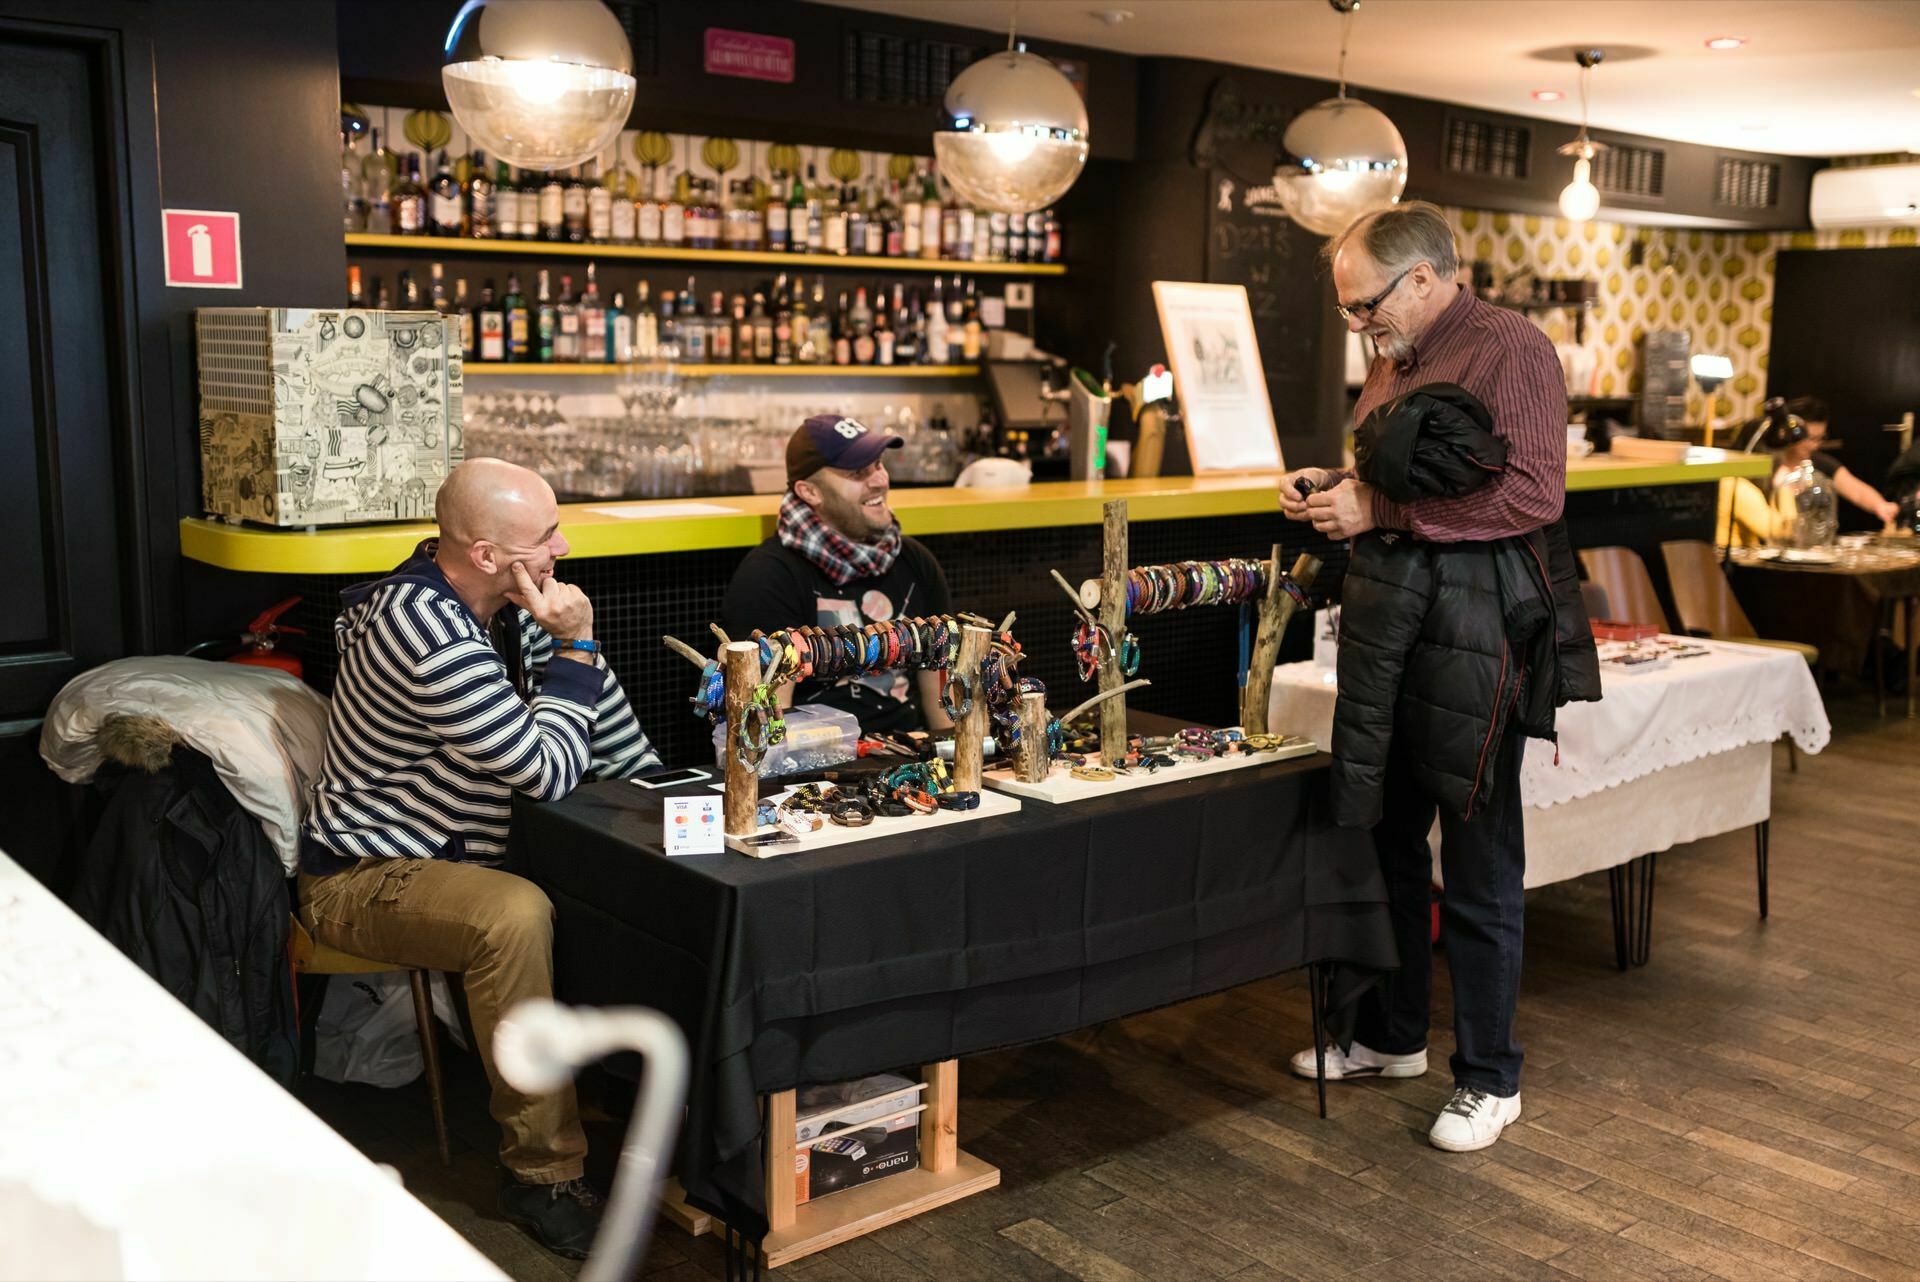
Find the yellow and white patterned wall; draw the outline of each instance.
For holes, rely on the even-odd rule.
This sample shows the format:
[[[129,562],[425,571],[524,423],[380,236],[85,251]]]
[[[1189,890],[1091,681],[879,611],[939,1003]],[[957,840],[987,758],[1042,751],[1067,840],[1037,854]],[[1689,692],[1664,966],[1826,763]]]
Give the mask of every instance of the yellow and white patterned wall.
[[[1548,278],[1585,278],[1599,281],[1599,298],[1588,313],[1586,340],[1597,356],[1596,395],[1635,395],[1641,390],[1639,341],[1648,330],[1681,329],[1691,334],[1692,352],[1726,354],[1735,373],[1716,395],[1715,413],[1722,418],[1752,416],[1763,400],[1772,315],[1775,256],[1780,249],[1913,247],[1917,239],[1914,227],[1766,233],[1650,228],[1600,221],[1575,224],[1560,218],[1448,207],[1463,261],[1490,261],[1499,282],[1523,270]],[[1556,342],[1572,342],[1572,312],[1550,311],[1532,314]],[[1688,418],[1697,422],[1702,416],[1702,396],[1693,388],[1688,395]],[[1636,240],[1645,246],[1634,267]]]

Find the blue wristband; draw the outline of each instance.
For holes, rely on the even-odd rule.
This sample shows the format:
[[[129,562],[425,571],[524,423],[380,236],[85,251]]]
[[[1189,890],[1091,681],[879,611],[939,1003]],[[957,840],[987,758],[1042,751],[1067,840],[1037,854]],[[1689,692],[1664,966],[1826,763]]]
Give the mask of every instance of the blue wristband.
[[[556,639],[553,646],[557,650],[569,650],[592,654],[598,654],[602,652],[602,647],[597,641],[586,639],[576,639],[564,640]]]

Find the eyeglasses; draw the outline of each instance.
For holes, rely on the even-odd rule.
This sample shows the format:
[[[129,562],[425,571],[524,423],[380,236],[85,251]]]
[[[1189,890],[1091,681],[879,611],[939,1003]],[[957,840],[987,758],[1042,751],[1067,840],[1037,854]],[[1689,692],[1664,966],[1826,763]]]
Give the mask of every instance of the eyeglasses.
[[[1369,319],[1377,309],[1414,268],[1410,267],[1398,275],[1381,291],[1370,299],[1361,302],[1350,304],[1336,303],[1336,311],[1344,320]]]

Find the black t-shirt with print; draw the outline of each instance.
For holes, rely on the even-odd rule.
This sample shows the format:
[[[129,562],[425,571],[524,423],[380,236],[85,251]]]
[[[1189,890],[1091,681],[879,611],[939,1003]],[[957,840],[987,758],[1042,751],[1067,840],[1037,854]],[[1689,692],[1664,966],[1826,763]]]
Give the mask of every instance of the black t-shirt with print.
[[[731,638],[746,639],[755,629],[768,632],[792,626],[828,626],[885,621],[891,618],[951,613],[952,605],[945,577],[935,557],[917,540],[905,536],[900,553],[886,574],[857,579],[843,586],[834,584],[817,566],[774,536],[751,551],[736,570],[722,604],[722,626]],[[909,674],[901,673],[830,685],[816,680],[801,681],[795,691],[795,704],[818,702],[852,712],[868,732],[920,727],[922,719]]]

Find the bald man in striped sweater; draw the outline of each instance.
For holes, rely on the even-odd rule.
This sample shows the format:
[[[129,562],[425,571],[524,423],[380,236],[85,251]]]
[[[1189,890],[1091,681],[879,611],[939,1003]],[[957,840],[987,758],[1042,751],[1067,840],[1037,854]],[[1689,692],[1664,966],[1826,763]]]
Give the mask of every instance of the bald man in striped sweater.
[[[572,1086],[544,1095],[525,1095],[501,1080],[492,1059],[493,1027],[514,1002],[552,995],[551,904],[535,885],[497,867],[505,855],[512,792],[547,801],[564,796],[585,777],[620,779],[659,762],[593,638],[593,607],[581,589],[553,578],[554,563],[569,552],[551,488],[535,473],[499,460],[473,459],[454,469],[439,492],[435,513],[441,532],[384,579],[347,589],[335,629],[340,658],[323,767],[302,835],[301,917],[318,942],[377,961],[461,973],[502,1139],[502,1211],[557,1252],[584,1258],[599,1217],[599,1198],[581,1177],[586,1146]]]

